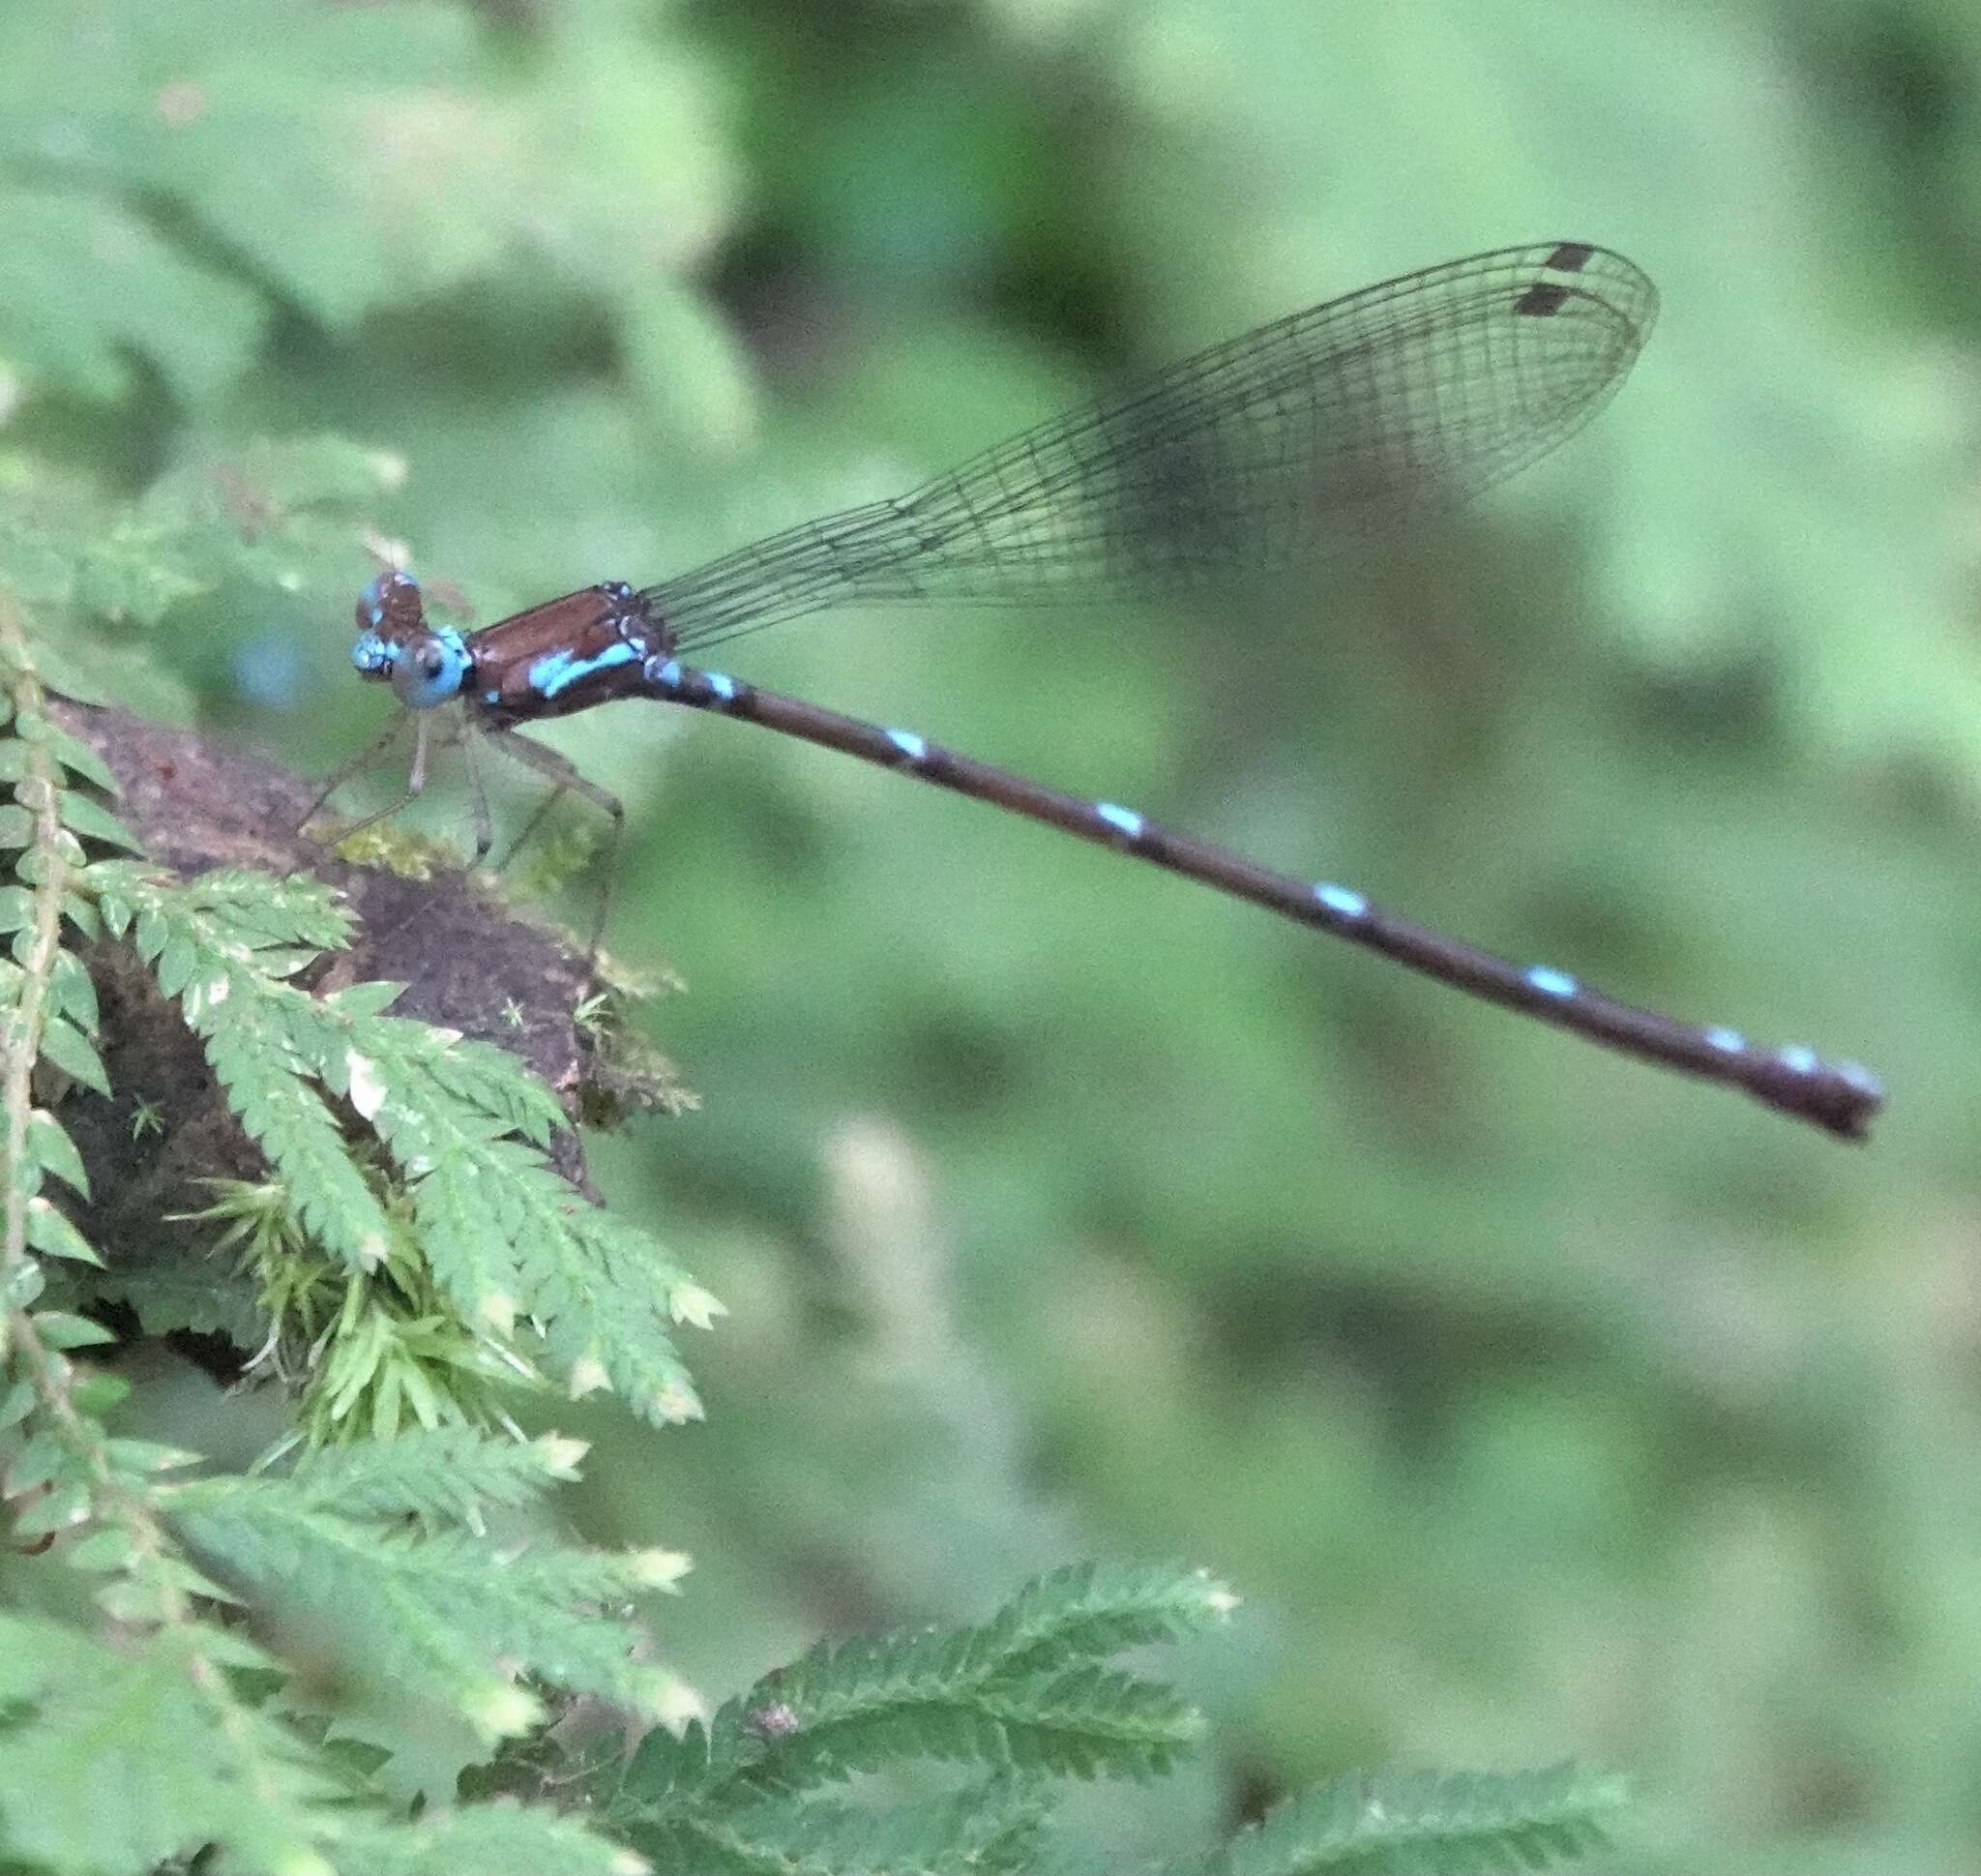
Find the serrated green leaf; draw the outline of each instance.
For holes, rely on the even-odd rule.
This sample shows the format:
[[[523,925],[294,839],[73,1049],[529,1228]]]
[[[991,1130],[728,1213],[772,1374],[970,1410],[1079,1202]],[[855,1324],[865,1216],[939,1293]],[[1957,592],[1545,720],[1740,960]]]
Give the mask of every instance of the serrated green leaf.
[[[158,1443],[120,1438],[105,1442],[105,1455],[112,1465],[129,1472],[151,1474],[181,1469],[200,1462],[202,1455],[193,1451]]]
[[[569,1475],[570,1444],[547,1436],[525,1443],[458,1425],[406,1434],[396,1441],[317,1451],[299,1462],[290,1483],[309,1506],[335,1510],[346,1516],[388,1518],[404,1515],[472,1525],[486,1505],[515,1507],[537,1501],[555,1482]]]
[[[94,939],[101,936],[101,920],[93,903],[74,891],[64,894],[63,905],[64,916],[86,938]]]
[[[156,1570],[110,1577],[95,1590],[93,1600],[115,1623],[133,1627],[151,1628],[165,1623],[175,1612],[175,1600]]]
[[[101,1266],[101,1257],[65,1215],[47,1200],[38,1197],[28,1201],[25,1217],[26,1236],[30,1245],[44,1254]]]
[[[41,1431],[33,1434],[8,1461],[5,1470],[5,1492],[8,1497],[16,1497],[46,1484],[72,1470],[78,1461],[50,1432]]]
[[[50,1013],[66,1017],[86,1033],[94,1035],[100,1024],[100,1009],[94,983],[81,960],[67,950],[56,953],[49,970]]]
[[[44,1180],[44,1169],[29,1155],[23,1155],[19,1161],[7,1167],[7,1187],[14,1195],[23,1202],[31,1201],[41,1190]]]
[[[20,1539],[31,1539],[67,1530],[85,1521],[94,1503],[91,1485],[81,1480],[72,1480],[37,1497],[31,1497],[11,1520],[13,1534]]]
[[[33,1320],[36,1333],[49,1347],[64,1351],[114,1343],[118,1339],[112,1332],[90,1319],[60,1311],[37,1312]]]
[[[142,843],[118,818],[87,795],[74,789],[63,789],[59,796],[59,812],[62,822],[80,836],[108,842],[133,852],[142,851]]]
[[[101,1418],[128,1398],[133,1391],[133,1384],[120,1375],[99,1369],[81,1374],[73,1382],[69,1397],[78,1410]]]
[[[323,1001],[341,1016],[355,1021],[378,1015],[403,995],[405,985],[388,980],[366,980],[342,987],[324,998]]]
[[[188,1845],[222,1844],[235,1867],[259,1871],[321,1872],[330,1866],[319,1847],[329,1836],[324,1812],[341,1791],[275,1721],[213,1684],[219,1677],[194,1667],[215,1657],[205,1634],[181,1615],[167,1627],[113,1649],[50,1621],[0,1614],[0,1655],[10,1724],[0,1738],[0,1812],[7,1820],[9,1856],[22,1866],[107,1875],[161,1866],[182,1856]],[[135,1577],[118,1577],[102,1586],[96,1600],[148,1616],[158,1613]]]
[[[1623,1801],[1622,1784],[1612,1775],[1571,1765],[1536,1772],[1509,1773],[1375,1773],[1341,1779],[1286,1799],[1232,1840],[1218,1866],[1225,1876],[1302,1876],[1309,1870],[1395,1868],[1466,1872],[1544,1869],[1588,1855],[1606,1842],[1605,1822]]]
[[[200,956],[190,938],[185,936],[175,936],[167,939],[160,952],[153,967],[161,992],[170,998],[179,998],[200,964]]]
[[[133,941],[141,959],[149,965],[155,960],[171,935],[171,929],[154,897],[140,907],[133,929]]]
[[[582,1606],[618,1607],[642,1575],[639,1561],[542,1542],[519,1552],[495,1550],[474,1533],[447,1531],[383,1540],[379,1525],[342,1515],[276,1478],[192,1480],[159,1494],[166,1517],[197,1553],[227,1557],[230,1582],[249,1592],[279,1589],[286,1601],[332,1621],[354,1672],[390,1675],[395,1684],[444,1699],[488,1737],[512,1734],[529,1725],[535,1703],[509,1682],[515,1670],[547,1674],[564,1686],[648,1705],[651,1673],[629,1656],[630,1623],[591,1611],[582,1623],[572,1619]]]
[[[19,730],[23,738],[40,746],[64,767],[113,796],[121,792],[114,773],[94,748],[48,719],[42,717],[31,730],[25,723]]]
[[[37,1163],[83,1196],[88,1197],[88,1178],[78,1150],[67,1132],[48,1111],[36,1108],[29,1115],[24,1140],[26,1151]]]
[[[78,1571],[104,1572],[124,1569],[131,1559],[133,1547],[129,1534],[120,1526],[103,1526],[63,1548],[60,1554],[62,1563]]]
[[[38,1298],[45,1285],[45,1275],[39,1262],[22,1259],[10,1269],[0,1266],[0,1310],[25,1308]]]
[[[44,1027],[42,1041],[42,1052],[46,1058],[69,1076],[105,1096],[111,1092],[106,1072],[95,1049],[88,1039],[66,1019],[52,1019]]]

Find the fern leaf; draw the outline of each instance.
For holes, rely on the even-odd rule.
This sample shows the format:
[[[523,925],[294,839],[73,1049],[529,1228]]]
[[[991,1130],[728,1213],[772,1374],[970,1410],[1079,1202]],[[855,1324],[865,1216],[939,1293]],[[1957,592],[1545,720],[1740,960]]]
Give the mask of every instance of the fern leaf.
[[[74,1024],[63,1018],[53,1018],[46,1023],[42,1037],[42,1052],[49,1061],[75,1080],[99,1093],[107,1096],[110,1090],[107,1075],[94,1047]]]
[[[129,930],[167,994],[176,995],[244,1128],[282,1176],[293,1214],[325,1248],[362,1271],[387,1257],[394,1230],[370,1181],[353,1162],[340,1124],[305,1075],[349,1100],[370,1124],[411,1188],[418,1235],[435,1280],[468,1325],[505,1332],[518,1315],[532,1320],[575,1393],[608,1384],[651,1421],[697,1417],[700,1408],[670,1333],[672,1315],[705,1316],[700,1294],[648,1238],[580,1200],[547,1163],[541,1147],[564,1117],[553,1098],[498,1050],[383,1013],[392,990],[368,986],[318,1001],[280,980],[293,947],[341,941],[346,928],[321,889],[275,888],[248,874],[213,874],[183,887],[163,887],[134,868],[103,862],[89,871],[115,931]],[[402,1404],[423,1423],[434,1420],[417,1363],[386,1371],[350,1362],[345,1385],[372,1390],[371,1409],[390,1427]]]
[[[502,1876],[638,1876],[644,1865],[622,1849],[576,1821],[547,1808],[499,1801],[449,1809],[409,1823],[356,1819],[340,1831],[335,1852],[340,1868],[369,1876],[466,1876],[470,1872],[500,1872]]]
[[[296,1075],[293,1055],[293,1004],[310,1001],[302,993],[257,969],[257,949],[281,947],[297,936],[340,929],[322,908],[327,895],[279,894],[271,905],[254,899],[249,875],[209,877],[186,888],[161,886],[130,869],[91,869],[91,880],[103,890],[113,930],[132,929],[140,956],[156,967],[163,990],[177,997],[240,1123],[287,1182],[296,1213],[325,1247],[359,1270],[375,1266],[385,1255],[392,1231],[378,1199],[352,1160],[339,1123],[319,1095]]]
[[[74,789],[62,789],[58,797],[58,812],[62,824],[80,837],[115,845],[133,852],[141,850],[141,843],[117,817],[85,794]]]
[[[120,792],[113,772],[95,750],[45,716],[37,716],[21,721],[17,732],[23,742],[35,745],[65,770],[113,796]]]
[[[1179,1638],[1227,1619],[1238,1599],[1205,1571],[1189,1571],[1176,1566],[1085,1563],[1059,1568],[1031,1581],[983,1632],[979,1647],[995,1659],[1001,1672],[1021,1676],[1075,1659],[1098,1660],[1125,1648]]]
[[[1221,1865],[1225,1876],[1495,1876],[1498,1871],[1551,1868],[1601,1847],[1607,1840],[1603,1822],[1625,1799],[1621,1782],[1611,1774],[1567,1764],[1551,1770],[1513,1774],[1378,1774],[1339,1780],[1289,1799],[1231,1841]]]
[[[570,1377],[574,1394],[609,1384],[643,1416],[660,1423],[700,1416],[699,1403],[670,1335],[669,1298],[688,1281],[649,1238],[579,1199],[532,1146],[491,1135],[504,1124],[500,1118],[391,1100],[373,1117],[392,1154],[412,1177],[416,1223],[436,1280],[470,1321],[503,1324],[515,1313],[526,1314],[540,1323],[553,1364]]]
[[[1036,1789],[1018,1779],[977,1784],[941,1799],[900,1802],[875,1809],[778,1796],[744,1803],[716,1815],[703,1814],[662,1831],[634,1829],[629,1838],[658,1868],[753,1876],[771,1871],[780,1876],[978,1876],[1020,1867],[1019,1857],[1030,1845],[1045,1808]]]
[[[1178,1569],[1087,1567],[1053,1572],[1031,1583],[990,1622],[971,1627],[892,1634],[820,1645],[722,1708],[706,1730],[694,1726],[678,1741],[650,1734],[630,1766],[621,1796],[650,1828],[701,1819],[733,1789],[792,1795],[820,1783],[927,1761],[978,1765],[996,1772],[1143,1776],[1160,1770],[1200,1734],[1200,1720],[1165,1687],[1105,1667],[1106,1654],[1160,1632],[1176,1633],[1223,1616],[1231,1598],[1203,1574]]]
[[[662,1676],[633,1660],[637,1632],[623,1621],[595,1614],[661,1585],[663,1573],[650,1554],[606,1554],[545,1543],[519,1552],[496,1550],[480,1536],[453,1532],[422,1534],[326,1509],[311,1487],[265,1477],[200,1480],[161,1492],[160,1507],[197,1555],[223,1561],[229,1583],[337,1634],[355,1673],[388,1674],[396,1684],[445,1703],[489,1739],[520,1732],[537,1718],[537,1703],[514,1683],[522,1673],[652,1714],[660,1710]]]
[[[547,1435],[529,1442],[494,1438],[461,1426],[401,1435],[396,1440],[312,1453],[299,1464],[289,1483],[306,1508],[334,1508],[348,1518],[386,1518],[403,1515],[472,1525],[481,1508],[490,1504],[512,1507],[533,1501],[552,1484],[572,1479],[582,1444]]]
[[[1202,1734],[1202,1718],[1165,1687],[1120,1673],[1086,1667],[1032,1686],[1001,1680],[979,1695],[981,1710],[1000,1723],[1012,1763],[1024,1770],[1089,1779],[1100,1776],[1149,1777],[1168,1770],[1177,1755],[1196,1743]]]
[[[202,1644],[217,1639],[196,1629],[158,1632],[133,1649],[113,1651],[51,1622],[0,1614],[0,1699],[10,1719],[0,1734],[0,1861],[93,1876],[123,1876],[218,1842],[242,1869],[325,1868],[319,1848],[342,1793],[309,1764],[293,1741],[253,1712],[224,1703],[202,1685]]]

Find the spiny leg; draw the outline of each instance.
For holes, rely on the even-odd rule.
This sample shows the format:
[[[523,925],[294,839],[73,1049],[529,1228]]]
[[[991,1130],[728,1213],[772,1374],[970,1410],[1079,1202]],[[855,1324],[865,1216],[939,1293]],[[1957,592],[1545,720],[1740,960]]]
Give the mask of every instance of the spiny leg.
[[[416,745],[415,756],[404,791],[390,805],[363,818],[339,835],[340,845],[366,829],[397,815],[420,795],[425,788],[430,726],[429,716],[421,715],[416,718]]]
[[[300,835],[333,794],[358,772],[377,761],[406,730],[406,714],[399,711],[371,744],[335,769],[295,825],[294,832]]]
[[[567,790],[565,786],[560,780],[534,810],[500,863],[498,870],[507,869],[533,838]]]
[[[493,747],[553,783],[554,793],[532,818],[517,847],[529,837],[554,801],[568,789],[590,802],[609,817],[610,828],[604,859],[604,879],[586,951],[587,975],[593,971],[605,929],[616,875],[618,853],[624,828],[624,806],[617,797],[584,777],[567,759],[552,749],[510,730],[491,730],[488,739]]]
[[[469,728],[462,736],[463,757],[470,787],[472,821],[474,832],[474,852],[469,864],[471,869],[480,867],[493,845],[493,828],[488,792],[477,758],[477,745],[481,738]]]

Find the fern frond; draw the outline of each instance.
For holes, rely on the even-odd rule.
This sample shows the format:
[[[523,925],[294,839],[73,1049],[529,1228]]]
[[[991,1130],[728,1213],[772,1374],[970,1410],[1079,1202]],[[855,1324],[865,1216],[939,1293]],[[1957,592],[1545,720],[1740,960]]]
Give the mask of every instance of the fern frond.
[[[923,1761],[976,1764],[993,1772],[1144,1777],[1160,1770],[1200,1734],[1200,1719],[1167,1688],[1105,1667],[1105,1656],[1158,1633],[1175,1635],[1223,1618],[1233,1599],[1206,1574],[1185,1570],[1081,1566],[1036,1579],[986,1624],[824,1643],[723,1707],[705,1730],[695,1725],[678,1741],[651,1734],[636,1753],[620,1794],[648,1826],[699,1815],[730,1789],[790,1792]]]
[[[326,887],[256,881],[243,874],[212,874],[182,887],[164,884],[127,865],[102,862],[89,876],[113,935],[132,934],[140,957],[153,967],[163,993],[178,1000],[242,1126],[284,1178],[299,1215],[318,1241],[356,1269],[372,1268],[385,1258],[391,1231],[383,1206],[350,1156],[340,1126],[325,1101],[293,1071],[297,1007],[310,1000],[281,979],[295,968],[294,948],[319,938],[340,941],[346,929]],[[262,885],[275,887],[265,902],[255,896]]]
[[[659,1257],[650,1237],[577,1197],[538,1156],[508,1142],[477,1143],[467,1138],[414,1187],[415,1213],[437,1277],[462,1303],[471,1295],[488,1304],[491,1277],[539,1324],[553,1365],[568,1376],[574,1396],[607,1385],[643,1417],[660,1424],[701,1418],[701,1404],[672,1341],[670,1323],[693,1316],[684,1299],[697,1290],[678,1267]],[[490,1250],[502,1260],[492,1268]]]
[[[660,1553],[606,1554],[543,1542],[522,1550],[498,1550],[471,1532],[410,1533],[393,1515],[354,1516],[326,1506],[318,1482],[232,1477],[195,1481],[162,1491],[159,1503],[173,1529],[239,1593],[325,1625],[358,1667],[370,1666],[400,1687],[446,1705],[490,1740],[521,1731],[539,1717],[539,1704],[516,1682],[524,1674],[656,1716],[667,1697],[666,1678],[632,1659],[638,1633],[628,1622],[595,1612],[674,1583],[681,1560]],[[386,1465],[374,1475],[380,1504],[420,1489],[436,1448],[423,1445],[395,1480]]]
[[[1088,1667],[1030,1682],[1001,1679],[979,1692],[980,1709],[1001,1726],[1010,1763],[1021,1770],[1089,1779],[1104,1776],[1150,1777],[1168,1770],[1179,1752],[1197,1742],[1202,1731],[1201,1717],[1168,1688],[1117,1671]],[[978,1754],[965,1750],[953,1756],[972,1759]],[[945,1756],[931,1743],[931,1756]]]
[[[404,1433],[395,1440],[310,1453],[299,1463],[287,1483],[305,1509],[332,1509],[350,1519],[386,1519],[405,1515],[479,1528],[481,1510],[489,1504],[513,1508],[540,1498],[552,1484],[574,1480],[584,1444],[547,1434],[529,1442],[492,1438],[464,1427]]]
[[[1155,1565],[1088,1563],[1057,1568],[1029,1582],[983,1632],[980,1646],[1009,1675],[1026,1675],[1078,1659],[1097,1660],[1125,1648],[1179,1638],[1228,1619],[1238,1598],[1205,1571]]]
[[[1505,1870],[1539,1870],[1561,1864],[1606,1844],[1605,1819],[1625,1802],[1623,1783],[1612,1774],[1573,1764],[1517,1774],[1468,1773],[1375,1774],[1341,1779],[1287,1800],[1231,1841],[1219,1866],[1225,1876],[1492,1876]]]
[[[215,1681],[217,1667],[241,1652],[228,1637],[198,1627],[158,1630],[137,1647],[114,1650],[49,1621],[0,1614],[0,1700],[10,1722],[0,1730],[0,1861],[41,1868],[112,1874],[153,1867],[210,1842],[223,1845],[238,1868],[327,1869],[320,1848],[346,1795],[281,1728],[224,1698]]]
[[[68,740],[46,715],[44,686],[31,657],[19,612],[10,595],[0,591],[0,775],[15,784],[8,845],[20,850],[11,869],[20,883],[0,885],[0,930],[12,932],[11,960],[0,973],[0,1142],[6,1176],[0,1199],[0,1356],[14,1334],[22,1334],[44,1389],[53,1392],[67,1377],[42,1349],[34,1323],[10,1323],[7,1312],[23,1310],[39,1296],[44,1279],[30,1253],[91,1265],[98,1256],[44,1189],[51,1177],[86,1194],[87,1178],[74,1144],[52,1113],[32,1105],[33,1070],[43,1060],[97,1090],[108,1092],[107,1079],[92,1040],[100,1017],[87,971],[64,940],[70,927],[91,925],[96,914],[74,890],[85,859],[72,820],[90,820],[86,799],[68,784],[73,772]],[[79,1463],[84,1441],[70,1443]]]
[[[377,1094],[367,1115],[410,1185],[418,1233],[437,1283],[468,1320],[506,1328],[517,1314],[531,1318],[544,1335],[552,1364],[568,1376],[574,1395],[609,1385],[647,1419],[665,1422],[699,1417],[701,1408],[670,1335],[670,1322],[692,1314],[686,1299],[700,1294],[651,1239],[575,1194],[534,1146],[508,1137],[511,1107],[473,1107],[453,1092],[463,1083],[433,1076],[420,1027],[381,1018],[353,1035],[343,1071],[368,1076]]]
[[[341,1827],[333,1849],[339,1868],[368,1876],[469,1876],[473,1873],[500,1872],[500,1876],[641,1876],[647,1865],[575,1819],[543,1806],[497,1801],[450,1808],[408,1822],[353,1817]]]
[[[286,1204],[313,1239],[361,1272],[388,1264],[402,1233],[359,1164],[323,1091],[347,1099],[374,1132],[411,1193],[413,1233],[438,1289],[474,1333],[507,1335],[517,1317],[529,1319],[575,1393],[608,1385],[654,1422],[698,1417],[699,1404],[670,1334],[672,1320],[706,1321],[707,1299],[649,1238],[575,1195],[542,1150],[564,1117],[551,1094],[499,1049],[386,1013],[394,988],[368,983],[314,999],[283,980],[313,949],[344,939],[344,918],[321,888],[222,871],[182,886],[161,884],[133,867],[102,862],[89,874],[113,932],[131,931],[165,993],[178,998],[235,1112],[281,1176]],[[331,1418],[340,1421],[362,1396],[381,1431],[393,1431],[402,1410],[424,1425],[434,1421],[422,1395],[428,1363],[349,1345]],[[474,1367],[472,1349],[458,1349],[447,1360]],[[418,1332],[417,1316],[391,1331],[401,1338]]]
[[[1023,1780],[1004,1778],[968,1786],[941,1799],[897,1802],[877,1809],[784,1796],[754,1800],[715,1815],[700,1815],[664,1831],[633,1830],[629,1839],[659,1868],[744,1876],[775,1871],[780,1876],[985,1876],[1022,1868],[1024,1853],[1033,1848],[1047,1808],[1037,1789]]]

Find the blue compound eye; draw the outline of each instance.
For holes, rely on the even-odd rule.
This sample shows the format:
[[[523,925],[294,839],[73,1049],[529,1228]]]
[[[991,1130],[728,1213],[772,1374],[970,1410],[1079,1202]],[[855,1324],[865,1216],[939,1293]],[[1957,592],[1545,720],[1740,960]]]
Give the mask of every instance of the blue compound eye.
[[[463,644],[452,635],[429,635],[396,648],[389,670],[393,688],[402,703],[415,710],[431,708],[451,700],[461,689],[470,662]]]

